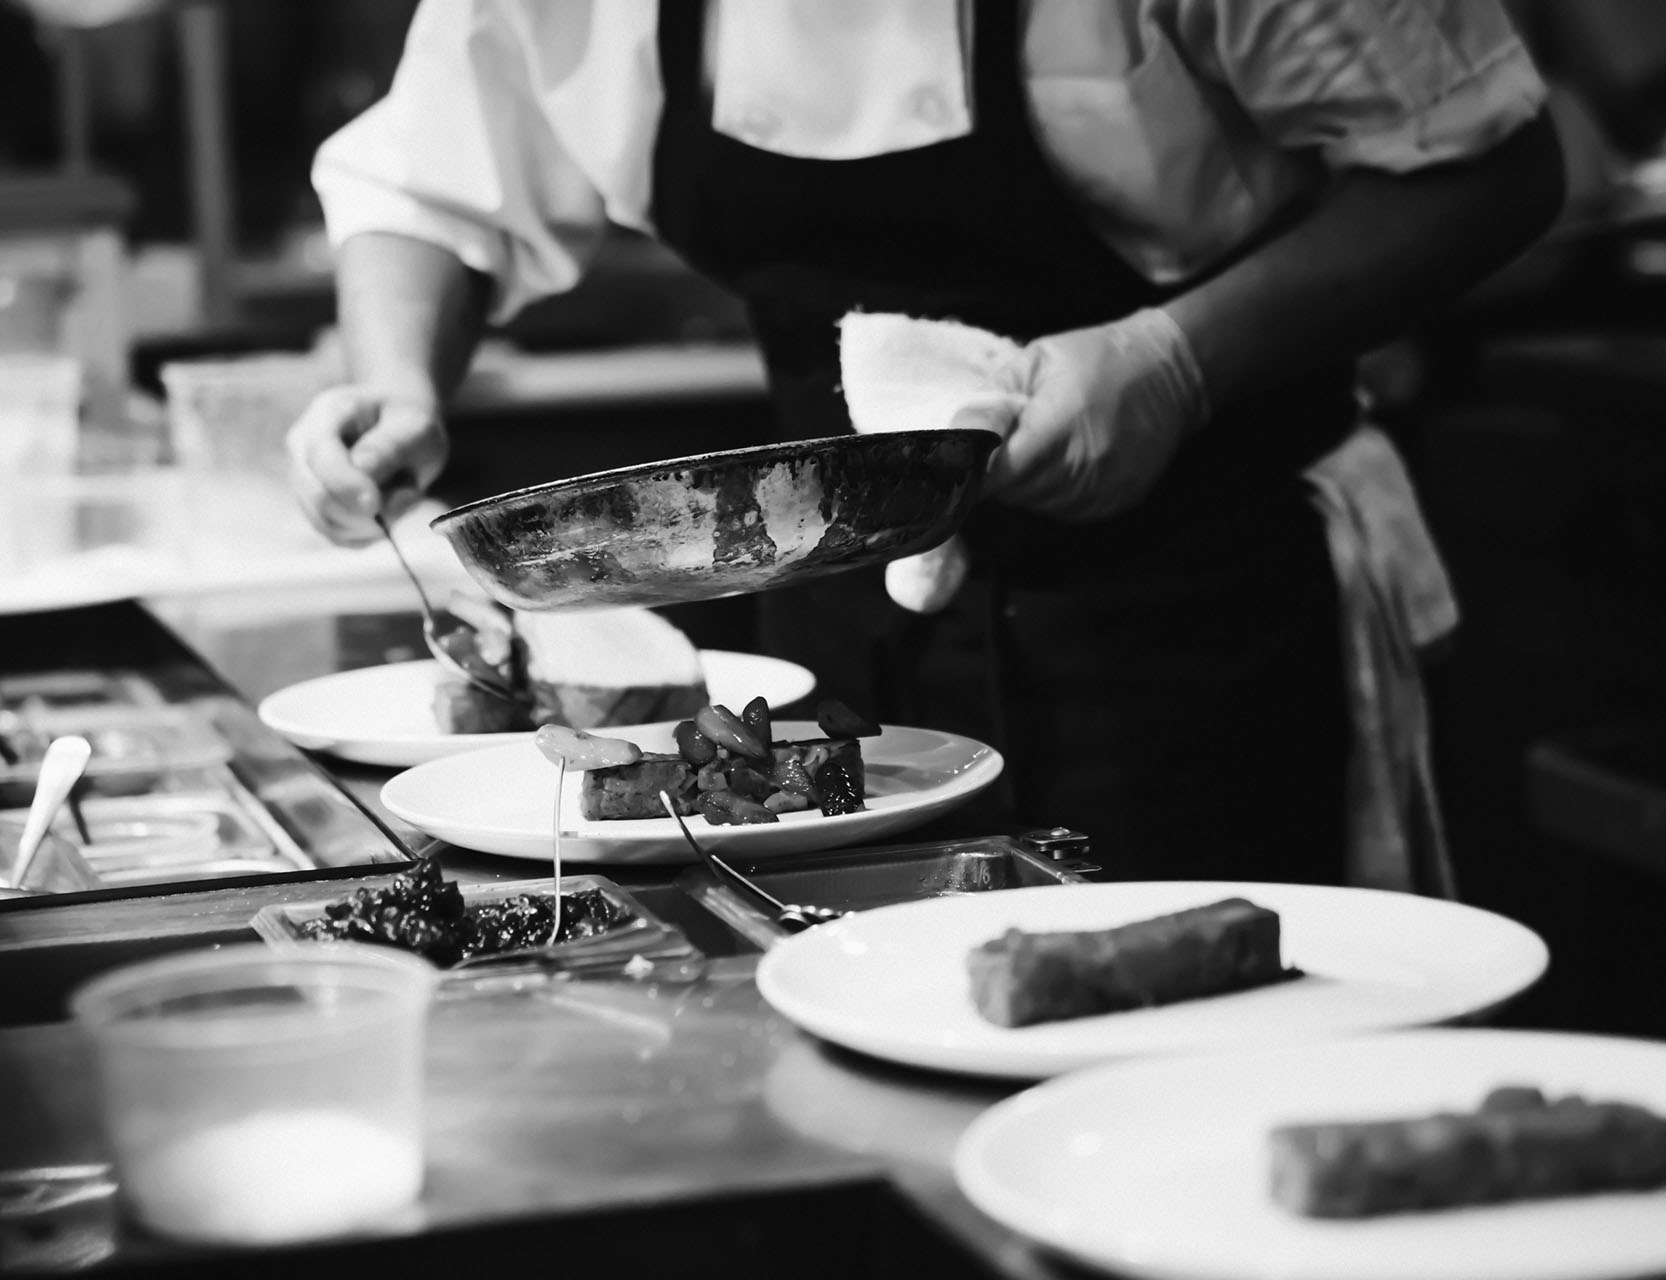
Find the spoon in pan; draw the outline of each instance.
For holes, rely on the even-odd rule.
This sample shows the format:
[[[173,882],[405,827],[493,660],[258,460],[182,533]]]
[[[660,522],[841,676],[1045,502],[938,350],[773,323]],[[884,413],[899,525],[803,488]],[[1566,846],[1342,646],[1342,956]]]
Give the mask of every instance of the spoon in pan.
[[[696,840],[666,791],[660,790],[659,797],[663,808],[674,821],[691,850],[718,876],[750,894],[774,912],[775,922],[791,932],[798,932],[818,924],[840,919],[848,913],[835,909],[811,905],[783,903],[702,845]]]
[[[23,888],[34,857],[63,802],[83,773],[91,756],[91,746],[86,738],[72,735],[55,738],[48,746],[40,766],[34,796],[27,814],[13,864],[12,883],[18,889]]]
[[[444,637],[466,625],[454,619],[455,626],[441,628],[438,616],[421,582],[396,541],[384,517],[378,512],[374,518],[407,576],[415,588],[420,602],[424,641],[432,656],[443,668],[485,693],[509,701],[518,701],[515,691],[488,670],[477,669],[455,656],[445,645]]]

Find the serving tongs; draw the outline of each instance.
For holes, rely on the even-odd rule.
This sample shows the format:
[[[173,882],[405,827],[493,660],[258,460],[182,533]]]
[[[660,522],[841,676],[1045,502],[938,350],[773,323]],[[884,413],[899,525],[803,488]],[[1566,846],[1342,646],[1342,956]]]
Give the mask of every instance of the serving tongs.
[[[718,878],[743,891],[773,914],[774,921],[785,930],[796,933],[814,926],[843,918],[849,912],[816,905],[784,903],[702,845],[695,837],[677,810],[667,791],[661,789],[659,796],[662,806],[676,824],[685,841],[696,855]]]

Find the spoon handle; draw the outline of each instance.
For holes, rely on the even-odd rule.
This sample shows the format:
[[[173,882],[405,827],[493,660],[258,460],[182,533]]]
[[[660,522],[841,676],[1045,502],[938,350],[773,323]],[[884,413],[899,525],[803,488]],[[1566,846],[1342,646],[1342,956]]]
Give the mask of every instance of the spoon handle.
[[[395,538],[387,521],[381,513],[377,512],[373,517],[402,568],[416,590],[421,604],[424,617],[432,623],[434,616],[434,609],[420,579],[414,571]]]
[[[683,838],[690,848],[713,872],[721,880],[725,880],[766,904],[771,911],[779,914],[788,910],[787,904],[783,903],[730,865],[696,839],[677,810],[667,791],[661,790],[658,795],[663,808],[676,824]]]
[[[36,852],[64,800],[82,774],[90,758],[91,744],[83,737],[71,735],[57,738],[50,743],[42,760],[34,796],[19,843],[12,876],[14,888],[22,888]]]

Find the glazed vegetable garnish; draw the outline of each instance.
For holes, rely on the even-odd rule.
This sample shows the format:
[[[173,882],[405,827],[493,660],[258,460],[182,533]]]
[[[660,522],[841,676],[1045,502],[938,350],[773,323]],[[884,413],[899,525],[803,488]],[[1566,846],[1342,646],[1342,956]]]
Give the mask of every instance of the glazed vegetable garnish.
[[[773,739],[771,712],[768,702],[761,694],[748,701],[741,713],[741,721],[759,742],[768,745]]]
[[[586,821],[658,818],[661,812],[660,794],[668,794],[680,815],[698,814],[714,825],[778,822],[780,815],[814,809],[829,817],[856,812],[865,808],[865,769],[855,733],[794,741],[774,741],[773,716],[765,698],[754,697],[739,717],[723,705],[709,705],[673,728],[676,753],[644,752],[637,761],[617,767],[592,767],[585,776],[580,795],[580,813]],[[840,704],[828,704],[835,709],[823,723],[878,732],[878,727]]]
[[[702,707],[693,720],[695,728],[718,746],[744,757],[756,760],[771,760],[771,754],[768,739],[759,740],[748,726],[726,706],[716,704]]]
[[[700,731],[693,720],[685,720],[678,723],[673,734],[678,751],[685,760],[696,766],[706,764],[717,757],[718,745],[709,737]]]
[[[534,742],[542,754],[552,762],[564,760],[568,768],[579,771],[622,766],[634,763],[642,758],[642,750],[638,745],[625,739],[596,735],[562,725],[548,724],[536,729]]]
[[[856,738],[880,735],[882,729],[877,723],[855,711],[838,699],[824,699],[818,703],[816,711],[817,723],[824,734],[831,738]]]

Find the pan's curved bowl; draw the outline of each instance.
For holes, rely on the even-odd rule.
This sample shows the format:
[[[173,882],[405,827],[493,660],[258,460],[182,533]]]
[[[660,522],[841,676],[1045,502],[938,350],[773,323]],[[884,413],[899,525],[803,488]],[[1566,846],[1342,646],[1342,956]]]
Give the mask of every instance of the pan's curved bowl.
[[[760,591],[913,554],[943,542],[961,525],[1000,437],[988,431],[956,429],[852,435],[717,452],[580,476],[503,494],[453,509],[435,518],[431,526],[446,537],[472,577],[496,600],[513,608],[536,611],[572,606],[663,605]]]

